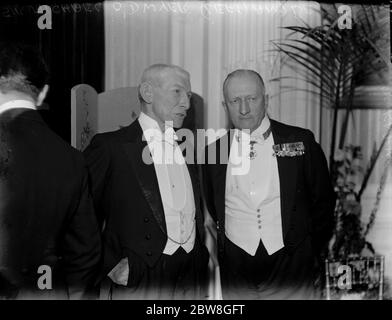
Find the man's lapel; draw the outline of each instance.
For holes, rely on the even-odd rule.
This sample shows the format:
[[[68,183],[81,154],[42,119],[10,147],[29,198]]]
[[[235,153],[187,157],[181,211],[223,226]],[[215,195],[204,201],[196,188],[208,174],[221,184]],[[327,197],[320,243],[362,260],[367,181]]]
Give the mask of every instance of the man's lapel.
[[[277,157],[280,186],[281,208],[282,223],[283,235],[285,235],[289,228],[292,209],[292,202],[293,202],[296,190],[297,171],[297,161],[290,157]],[[279,144],[286,143],[290,141],[290,134],[284,130],[282,130],[281,126],[275,121],[271,119],[271,129],[273,136],[274,144]]]
[[[129,135],[130,141],[123,144],[124,149],[129,158],[141,189],[152,211],[152,212],[162,231],[166,234],[166,225],[162,200],[160,194],[159,187],[154,165],[153,163],[147,165],[143,160],[143,153],[149,156],[149,151],[147,142],[143,140],[143,132],[137,120],[130,126],[134,126],[133,130]]]
[[[221,138],[216,142],[216,165],[214,165],[214,175],[212,180],[215,184],[216,196],[216,201],[218,220],[222,225],[220,226],[224,226],[225,220],[225,199],[226,183],[227,171],[229,159],[232,140],[234,136],[234,130],[229,130],[228,133]],[[222,155],[225,158],[221,158]],[[218,228],[220,227],[218,224]]]
[[[199,186],[197,178],[198,174],[197,169],[198,171],[196,164],[191,164],[185,161],[187,160],[186,154],[187,148],[183,148],[182,153],[188,170],[191,181],[193,191],[194,195],[195,205],[196,212],[200,212],[200,210],[201,210],[199,201],[200,197],[200,186]]]
[[[198,172],[198,168],[196,164],[190,164],[185,161],[189,174],[191,181],[194,199],[195,211],[195,215],[197,230],[199,233],[200,239],[204,239],[203,216],[203,214],[201,206],[200,207],[201,203],[200,185],[198,182],[198,177],[199,173]],[[183,153],[184,159],[186,159],[185,149],[184,148]]]
[[[179,146],[185,161],[191,180],[194,196],[196,208],[196,210],[200,210],[199,202],[198,200],[200,196],[199,187],[197,183],[197,177],[198,175],[196,163],[196,158],[194,154],[193,157],[189,157],[189,159],[193,159],[193,163],[188,163],[187,152],[195,152],[194,146],[190,147],[187,145],[188,141],[187,142],[188,137],[185,137],[185,140],[181,141],[177,141],[178,145]]]

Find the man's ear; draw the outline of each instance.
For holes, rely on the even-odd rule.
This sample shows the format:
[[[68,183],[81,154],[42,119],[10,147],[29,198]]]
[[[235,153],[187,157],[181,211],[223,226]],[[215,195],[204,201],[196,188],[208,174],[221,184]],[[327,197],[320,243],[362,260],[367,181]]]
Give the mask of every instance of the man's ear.
[[[222,103],[222,106],[226,113],[228,114],[228,108],[226,103],[223,99],[221,103]]]
[[[264,99],[264,107],[267,113],[269,106],[269,95],[267,94],[265,94]]]
[[[47,84],[45,84],[43,88],[39,94],[37,98],[36,105],[37,107],[41,106],[46,97],[49,90],[49,85]]]
[[[230,115],[228,109],[227,103],[223,100],[222,102],[222,106],[225,112],[227,121],[228,123],[229,128],[234,128],[234,126],[230,117]]]
[[[140,84],[139,89],[139,93],[141,97],[147,104],[151,104],[152,103],[153,95],[152,88],[151,84],[147,82],[144,82]]]

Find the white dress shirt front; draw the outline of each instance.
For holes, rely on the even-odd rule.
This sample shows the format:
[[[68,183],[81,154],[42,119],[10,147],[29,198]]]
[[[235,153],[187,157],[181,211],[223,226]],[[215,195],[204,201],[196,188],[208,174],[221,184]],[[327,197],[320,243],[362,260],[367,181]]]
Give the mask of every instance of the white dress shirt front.
[[[180,148],[175,140],[177,138],[172,127],[167,127],[163,134],[157,122],[142,111],[138,119],[141,126],[151,154],[158,182],[159,188],[164,210],[168,239],[163,254],[171,255],[181,246],[188,253],[193,249],[196,231],[195,214],[195,208],[192,184],[188,170]]]

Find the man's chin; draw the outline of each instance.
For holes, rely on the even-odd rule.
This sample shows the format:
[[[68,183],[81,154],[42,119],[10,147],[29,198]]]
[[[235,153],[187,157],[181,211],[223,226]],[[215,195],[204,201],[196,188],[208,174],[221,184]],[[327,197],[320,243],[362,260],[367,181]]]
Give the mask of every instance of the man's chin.
[[[250,129],[254,126],[249,125],[245,125],[243,124],[239,126],[236,126],[236,129],[241,130],[252,130]]]
[[[254,122],[256,122],[254,118],[241,118],[237,120],[237,122],[238,126],[244,129],[251,127],[256,123]]]
[[[173,128],[178,129],[182,128],[183,125],[183,121],[174,121],[173,124]]]

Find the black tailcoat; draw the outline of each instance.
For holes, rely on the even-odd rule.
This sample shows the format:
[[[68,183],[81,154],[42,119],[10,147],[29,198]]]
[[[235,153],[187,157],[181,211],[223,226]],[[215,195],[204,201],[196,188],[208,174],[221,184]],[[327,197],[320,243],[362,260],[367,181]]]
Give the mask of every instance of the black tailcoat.
[[[306,151],[302,156],[287,157],[277,157],[280,186],[280,192],[282,227],[285,252],[289,253],[295,251],[304,239],[311,237],[312,254],[316,256],[327,243],[332,233],[335,202],[335,195],[331,183],[326,160],[320,145],[316,143],[313,134],[308,130],[283,124],[271,119],[271,129],[275,144],[281,144],[297,142],[303,142]],[[209,212],[217,224],[218,244],[218,254],[220,262],[223,263],[224,246],[227,239],[225,235],[225,193],[227,161],[220,161],[223,156],[228,160],[228,155],[223,148],[229,153],[232,138],[232,134],[227,134],[206,148],[206,163],[203,167],[203,181],[206,203]],[[217,159],[216,164],[208,164],[207,159],[209,149],[216,150]],[[227,148],[223,143],[228,143]]]
[[[84,152],[89,166],[94,201],[97,214],[101,223],[105,225],[103,233],[103,266],[101,275],[103,279],[109,272],[122,258],[127,257],[132,273],[132,265],[138,266],[133,269],[153,268],[163,253],[167,240],[167,232],[164,211],[158,183],[153,163],[147,165],[143,160],[143,154],[148,148],[147,142],[143,138],[143,131],[137,119],[131,125],[116,131],[96,135]],[[204,245],[204,225],[201,204],[200,186],[197,174],[196,166],[187,164],[192,183],[195,201],[197,237],[202,245],[204,254],[199,263],[206,266],[208,262],[208,252]],[[141,274],[130,274],[128,284],[129,288],[136,284],[144,270],[139,270]]]
[[[98,225],[93,209],[93,203],[88,191],[88,173],[82,153],[73,148],[49,129],[37,111],[24,108],[19,108],[6,111],[0,115],[0,243],[0,289],[5,296],[16,298],[67,298],[65,287],[66,282],[74,288],[78,290],[94,282],[100,257],[100,238]],[[37,271],[40,265],[49,265],[52,269],[52,285],[54,290],[39,290],[37,285],[39,277],[43,275]]]

